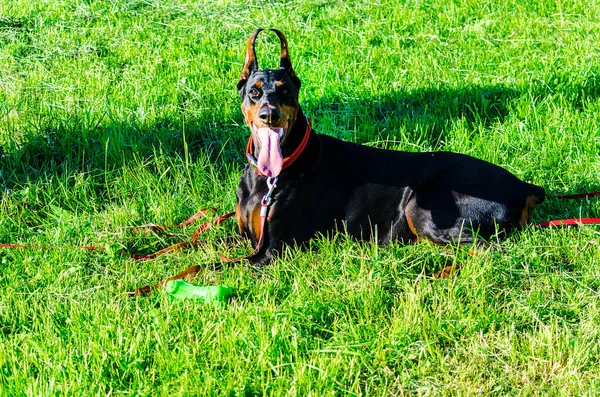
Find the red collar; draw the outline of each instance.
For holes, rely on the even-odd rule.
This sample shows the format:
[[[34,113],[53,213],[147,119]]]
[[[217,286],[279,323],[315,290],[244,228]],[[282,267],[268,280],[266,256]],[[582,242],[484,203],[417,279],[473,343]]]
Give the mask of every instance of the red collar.
[[[307,122],[305,134],[302,140],[299,145],[290,156],[284,158],[283,163],[283,169],[289,167],[301,154],[305,148],[308,142],[312,128],[312,124],[311,120],[307,116]],[[256,168],[256,159],[252,153],[253,147],[253,138],[251,134],[246,149],[246,156],[249,162]],[[257,168],[258,174],[263,175],[258,170]]]

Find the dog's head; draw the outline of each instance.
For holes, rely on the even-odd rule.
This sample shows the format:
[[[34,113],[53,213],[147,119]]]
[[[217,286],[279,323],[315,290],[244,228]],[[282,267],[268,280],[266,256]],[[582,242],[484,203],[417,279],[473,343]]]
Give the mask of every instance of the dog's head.
[[[289,55],[287,40],[279,30],[271,29],[279,38],[281,43],[280,68],[275,70],[263,70],[259,69],[255,51],[256,36],[263,30],[259,29],[252,33],[247,42],[244,66],[237,87],[242,99],[241,107],[247,124],[259,149],[258,160],[258,168],[264,175],[275,176],[280,172],[282,160],[281,147],[285,142],[288,134],[297,118],[299,105],[298,100],[298,95],[301,84],[293,69]]]

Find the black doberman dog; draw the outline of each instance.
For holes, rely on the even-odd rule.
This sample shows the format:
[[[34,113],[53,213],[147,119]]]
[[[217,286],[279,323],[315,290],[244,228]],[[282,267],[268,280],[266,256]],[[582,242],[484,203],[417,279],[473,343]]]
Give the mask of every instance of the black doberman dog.
[[[255,31],[248,40],[244,67],[237,87],[242,99],[242,111],[252,133],[254,163],[246,166],[238,187],[236,212],[241,233],[257,244],[260,232],[259,212],[261,199],[267,193],[267,177],[278,177],[261,245],[249,261],[265,265],[284,244],[304,243],[319,233],[341,230],[358,239],[367,240],[375,238],[380,245],[394,239],[409,242],[427,239],[439,244],[455,243],[472,244],[476,235],[485,240],[499,232],[503,234],[525,225],[533,208],[545,199],[545,189],[522,181],[501,167],[466,155],[445,152],[411,153],[378,149],[342,141],[329,136],[319,135],[310,129],[298,101],[300,81],[292,67],[286,39],[282,33],[273,29],[281,41],[280,70],[259,70],[253,45],[260,30]],[[306,137],[309,133],[308,141],[295,161],[286,168],[282,167],[282,159],[293,154]]]
[[[289,56],[287,40],[281,32],[271,29],[281,41],[280,69],[274,70],[259,70],[255,52],[255,41],[260,29],[250,36],[247,43],[245,62],[237,88],[242,99],[242,111],[251,132],[247,153],[249,159],[238,186],[236,212],[240,233],[249,238],[256,250],[248,259],[254,265],[267,265],[285,244],[303,244],[317,235],[339,230],[357,239],[376,240],[380,245],[396,239],[409,244],[426,238],[437,244],[457,243],[468,244],[503,235],[526,224],[533,208],[545,199],[544,188],[522,181],[501,167],[466,155],[448,152],[414,153],[384,150],[342,141],[313,131],[298,102],[298,96],[301,83],[294,70]],[[201,268],[194,266],[171,279],[181,278],[195,273]]]

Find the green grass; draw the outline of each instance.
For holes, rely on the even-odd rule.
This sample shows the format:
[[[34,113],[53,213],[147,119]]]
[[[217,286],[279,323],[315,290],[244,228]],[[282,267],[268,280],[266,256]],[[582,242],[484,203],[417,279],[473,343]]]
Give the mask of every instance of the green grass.
[[[512,236],[499,248],[471,258],[462,248],[427,245],[381,247],[350,241],[343,235],[317,239],[306,252],[291,248],[261,273],[239,266],[220,272],[209,270],[223,248],[216,241],[235,232],[234,220],[206,234],[206,247],[138,263],[113,253],[120,248],[147,253],[184,239],[193,227],[170,239],[136,234],[131,227],[147,223],[176,224],[201,208],[214,206],[222,213],[233,209],[247,135],[234,86],[241,71],[246,37],[257,27],[280,29],[287,35],[295,68],[303,83],[300,101],[319,132],[370,145],[410,151],[449,150],[465,153],[502,165],[521,178],[543,186],[552,193],[600,190],[600,3],[596,1],[354,1],[180,1],[176,0],[48,1],[10,0],[0,3],[0,243],[91,245],[110,247],[109,253],[74,250],[0,250],[0,395],[224,395],[228,396],[383,395],[597,395],[600,391],[600,230],[596,227],[541,230],[530,228]],[[198,283],[231,285],[237,293],[226,308],[168,301],[160,292],[143,299],[129,299],[125,292],[176,273],[193,264],[208,264]],[[550,200],[535,210],[534,221],[575,216],[600,216],[600,199],[561,202]],[[259,63],[264,67],[276,67],[279,47],[274,35],[261,35],[258,42]],[[431,282],[427,276],[451,263],[466,264],[458,278]]]

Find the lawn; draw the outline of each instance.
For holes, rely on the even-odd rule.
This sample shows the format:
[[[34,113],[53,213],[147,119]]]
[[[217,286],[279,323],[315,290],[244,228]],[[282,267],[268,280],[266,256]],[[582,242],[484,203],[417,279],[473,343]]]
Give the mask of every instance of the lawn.
[[[460,246],[439,247],[430,244],[377,246],[353,241],[342,234],[317,237],[307,251],[288,247],[279,259],[260,272],[240,265],[214,271],[224,246],[218,240],[237,231],[233,219],[203,235],[204,245],[141,263],[119,254],[119,250],[148,253],[188,238],[194,225],[167,236],[137,234],[135,226],[151,223],[175,225],[205,206],[227,213],[235,206],[235,190],[245,162],[243,150],[248,136],[235,87],[241,70],[247,36],[258,27],[280,29],[289,39],[291,59],[302,82],[301,103],[319,133],[369,145],[407,151],[449,150],[464,153],[501,165],[520,178],[545,187],[549,195],[600,190],[600,4],[597,0],[560,2],[537,0],[296,1],[72,0],[2,0],[0,6],[0,243],[51,245],[96,245],[107,251],[74,249],[0,249],[0,395],[5,396],[182,396],[199,395],[254,396],[553,395],[594,396],[600,393],[600,232],[599,226],[546,229],[531,227],[472,257]],[[232,286],[236,292],[225,307],[189,302],[171,302],[163,292],[132,300],[126,292],[174,274],[193,264],[207,264],[195,283]],[[600,216],[600,198],[585,200],[548,200],[534,211],[533,221],[580,216]],[[277,68],[279,44],[274,35],[263,34],[256,43],[260,66]],[[449,264],[463,264],[459,277],[432,281],[429,275]]]

